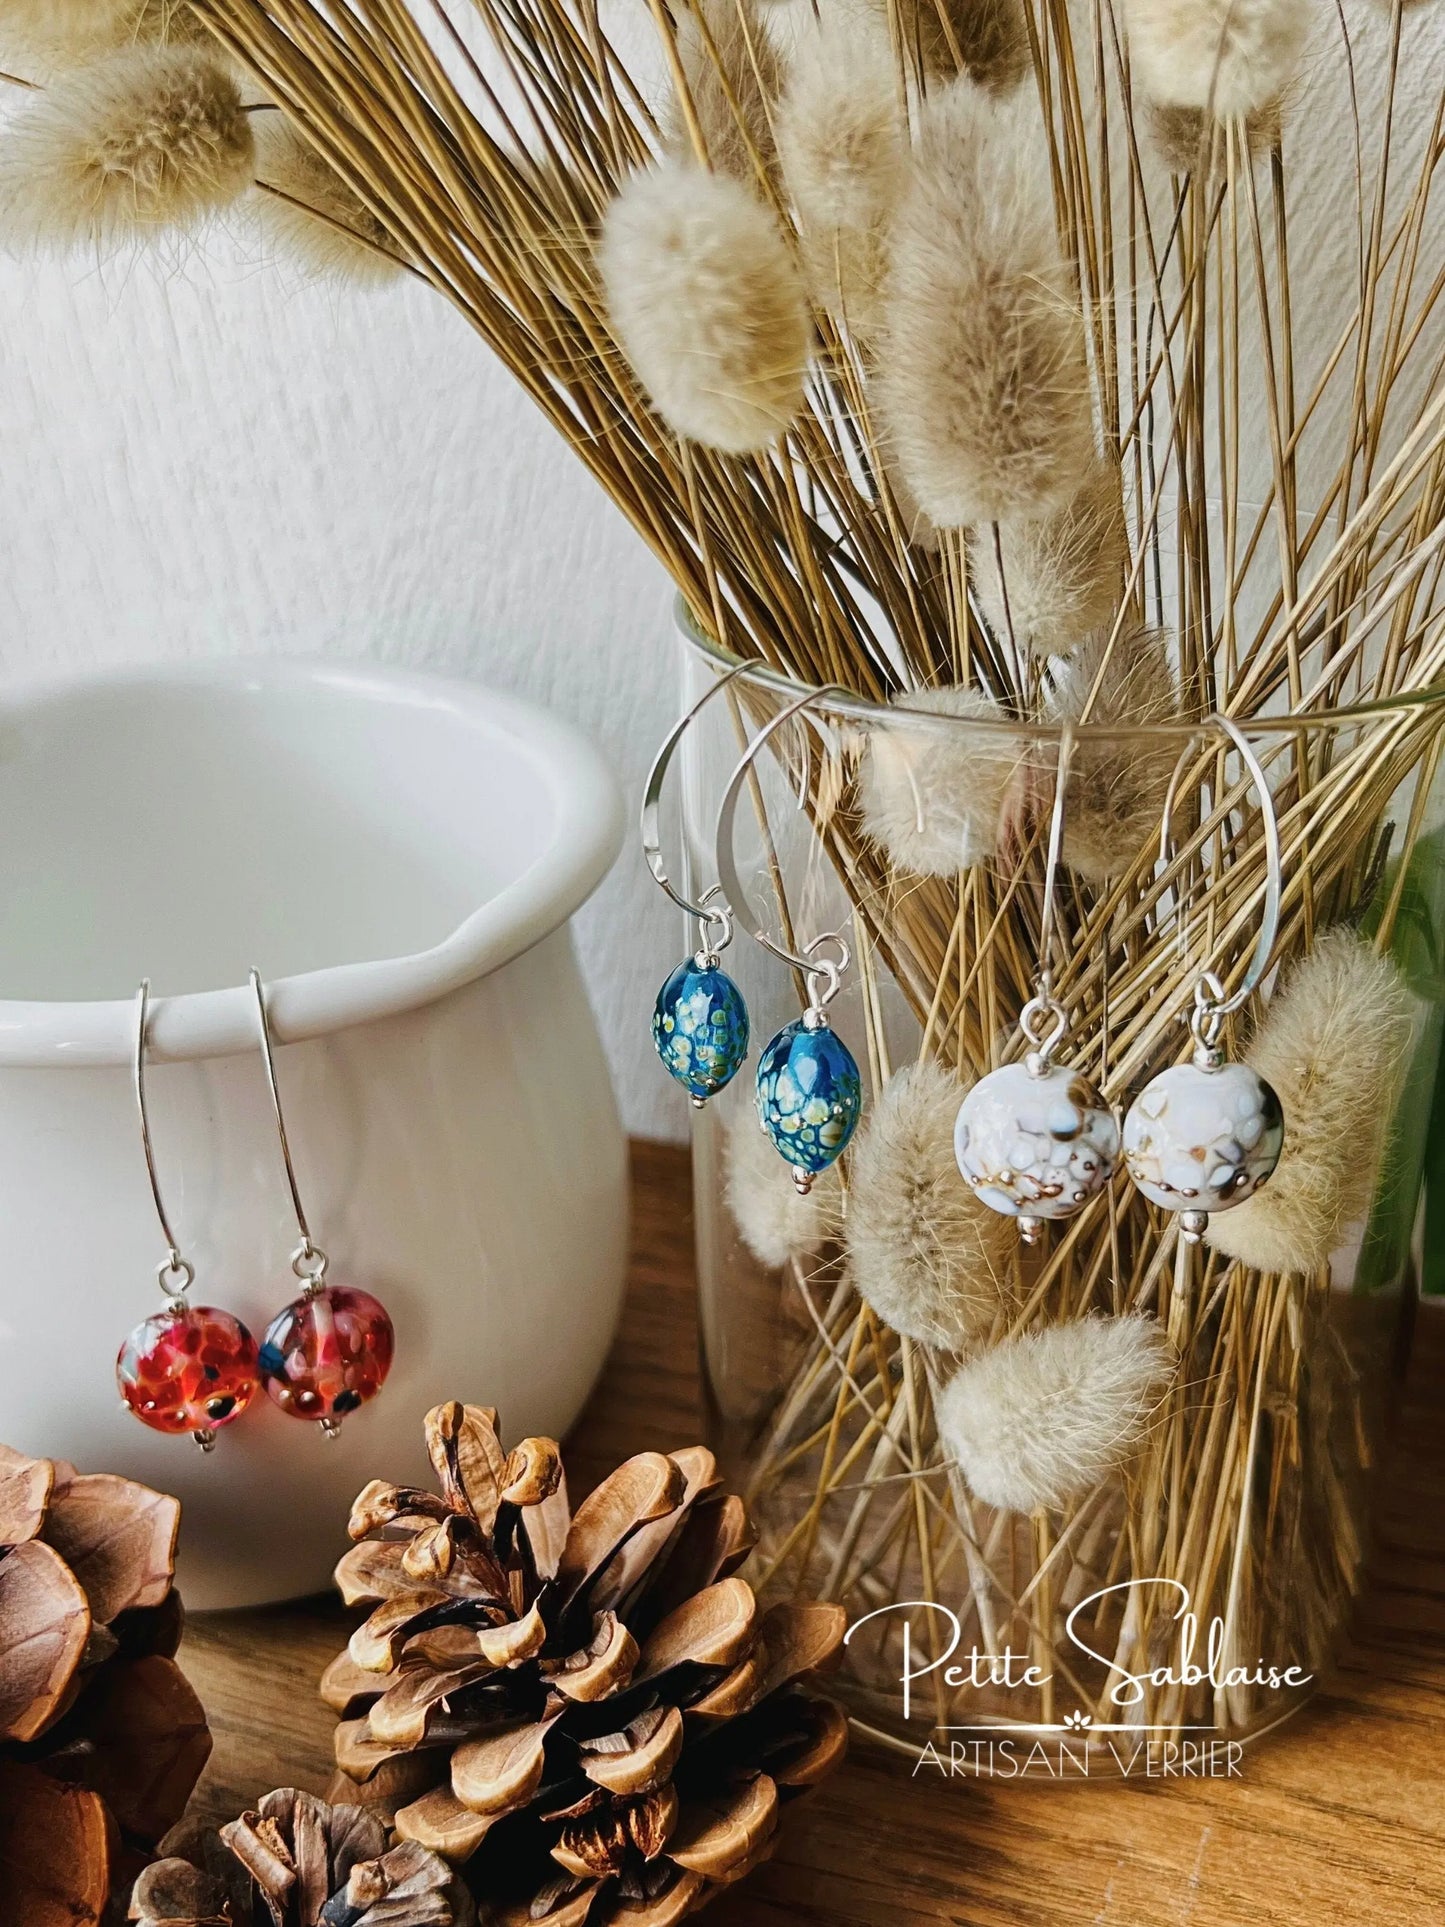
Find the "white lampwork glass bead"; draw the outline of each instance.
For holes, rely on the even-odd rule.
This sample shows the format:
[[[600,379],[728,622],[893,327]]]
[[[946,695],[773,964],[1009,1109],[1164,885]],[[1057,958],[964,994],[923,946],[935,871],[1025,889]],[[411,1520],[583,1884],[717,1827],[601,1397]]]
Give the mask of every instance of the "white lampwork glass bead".
[[[1132,1181],[1149,1200],[1173,1212],[1216,1213],[1244,1202],[1271,1176],[1279,1160],[1284,1132],[1282,1109],[1274,1089],[1246,1064],[1231,1061],[1211,1070],[1191,1061],[1166,1068],[1145,1087],[1126,1114],[1123,1135],[1124,1155]]]
[[[1020,1062],[993,1070],[973,1087],[960,1107],[955,1127],[955,1153],[960,1171],[982,1201],[1002,1214],[1027,1220],[1061,1219],[1076,1213],[1107,1185],[1119,1158],[1120,1136],[1116,1115],[1093,1084],[1076,1070],[1050,1064],[1039,1073]]]

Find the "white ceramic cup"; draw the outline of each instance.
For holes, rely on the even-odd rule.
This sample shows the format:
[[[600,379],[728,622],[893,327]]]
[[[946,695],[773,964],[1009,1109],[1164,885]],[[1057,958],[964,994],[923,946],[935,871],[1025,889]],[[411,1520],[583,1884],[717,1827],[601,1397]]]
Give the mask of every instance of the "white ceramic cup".
[[[567,922],[610,867],[621,841],[621,798],[587,742],[532,706],[469,684],[372,668],[239,662],[111,673],[11,691],[0,700],[0,1442],[165,1488],[184,1502],[179,1580],[193,1609],[258,1604],[326,1586],[353,1496],[369,1477],[425,1481],[422,1414],[448,1396],[498,1405],[506,1438],[566,1432],[602,1367],[619,1308],[627,1239],[625,1144]],[[253,962],[266,980],[289,1137],[312,1233],[331,1258],[329,1281],[373,1290],[394,1317],[396,1358],[384,1390],[331,1440],[259,1397],[205,1456],[186,1438],[152,1433],[121,1407],[113,1369],[125,1333],[164,1303],[155,1277],[165,1246],[151,1203],[130,1082],[137,983],[153,979],[147,1094],[160,1183],[183,1255],[196,1267],[191,1302],[226,1307],[259,1335],[298,1288],[289,1263],[297,1241],[246,977]]]

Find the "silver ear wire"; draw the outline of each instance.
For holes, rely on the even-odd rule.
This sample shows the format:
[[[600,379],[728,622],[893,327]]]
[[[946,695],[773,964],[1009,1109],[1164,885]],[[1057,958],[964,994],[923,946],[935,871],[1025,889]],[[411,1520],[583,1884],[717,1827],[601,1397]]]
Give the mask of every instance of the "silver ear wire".
[[[1264,835],[1266,868],[1265,896],[1255,948],[1242,981],[1230,995],[1214,969],[1204,969],[1196,983],[1191,1024],[1197,1045],[1209,1051],[1215,1047],[1223,1019],[1242,1007],[1266,976],[1278,934],[1282,900],[1282,850],[1274,796],[1261,762],[1248,737],[1234,720],[1216,712],[1203,719],[1202,729],[1214,729],[1226,736],[1240,757],[1259,800]],[[1172,817],[1184,772],[1200,738],[1193,736],[1174,767],[1161,814],[1160,863],[1167,866],[1172,838]],[[1178,912],[1182,938],[1186,925],[1181,890]]]
[[[329,1262],[328,1255],[316,1245],[309,1230],[292,1158],[275,1069],[266,993],[258,970],[254,966],[248,975],[257,1006],[259,1032],[267,1081],[288,1184],[301,1241],[291,1256],[292,1271],[304,1282],[308,1294],[314,1295],[322,1289]]]
[[[1266,868],[1265,893],[1258,938],[1245,976],[1233,994],[1227,997],[1213,972],[1207,972],[1196,990],[1196,1011],[1213,1022],[1217,1033],[1218,1021],[1242,1007],[1266,976],[1278,934],[1282,900],[1282,849],[1274,797],[1262,765],[1246,735],[1232,719],[1215,712],[1205,722],[1228,736],[1239,754],[1259,798],[1264,835]]]
[[[1068,1028],[1068,1013],[1054,996],[1052,966],[1056,920],[1057,884],[1061,864],[1067,789],[1075,746],[1074,724],[1066,720],[1061,729],[1054,796],[1051,812],[1040,920],[1039,959],[1036,994],[1020,1012],[1020,1026],[1033,1048],[1029,1066],[1047,1068],[1054,1050]]]
[[[734,842],[735,817],[742,788],[764,746],[795,716],[806,715],[812,706],[828,696],[850,697],[851,693],[837,684],[808,690],[769,721],[748,744],[730,776],[719,807],[715,829],[716,866],[720,884],[737,923],[767,952],[802,975],[810,987],[809,1014],[818,1018],[839,987],[851,957],[848,942],[841,932],[823,932],[800,952],[791,951],[767,933],[753,911],[737,869]],[[817,953],[827,944],[837,945],[838,956],[822,960]]]
[[[184,1301],[183,1295],[194,1281],[194,1268],[181,1254],[162,1197],[150,1131],[145,1086],[145,1061],[147,1044],[150,979],[142,979],[136,998],[136,1021],[132,1067],[134,1092],[148,1177],[155,1210],[167,1248],[167,1257],[157,1269],[158,1280],[172,1306],[178,1309]]]
[[[672,727],[656,755],[645,784],[640,815],[640,833],[643,852],[649,871],[672,902],[700,924],[702,951],[712,953],[726,947],[732,936],[732,914],[730,900],[721,885],[713,885],[696,902],[684,895],[670,880],[661,846],[660,805],[664,783],[675,754],[687,732],[713,698],[756,664],[741,662],[718,678]]]

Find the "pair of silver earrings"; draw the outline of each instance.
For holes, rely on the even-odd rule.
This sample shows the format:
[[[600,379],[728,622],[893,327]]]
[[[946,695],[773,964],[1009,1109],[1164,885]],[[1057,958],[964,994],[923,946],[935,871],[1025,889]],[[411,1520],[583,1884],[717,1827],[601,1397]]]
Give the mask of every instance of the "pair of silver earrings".
[[[303,1290],[269,1322],[259,1346],[244,1322],[220,1307],[192,1304],[187,1297],[196,1272],[180,1250],[162,1195],[150,1131],[146,1087],[150,983],[143,980],[137,996],[132,1080],[149,1185],[167,1253],[156,1272],[166,1305],[132,1329],[117,1355],[116,1376],[124,1407],[150,1429],[173,1435],[188,1434],[204,1452],[213,1450],[218,1430],[242,1418],[261,1389],[288,1416],[315,1423],[327,1437],[335,1437],[345,1416],[377,1394],[390,1368],[395,1344],[391,1318],[375,1296],[356,1287],[326,1284],[330,1260],[311,1235],[294,1168],[276,1075],[266,994],[258,972],[250,972],[267,1083],[300,1241],[292,1255],[291,1268]]]
[[[752,739],[730,775],[718,812],[714,836],[717,882],[694,901],[678,890],[668,877],[659,834],[660,799],[668,767],[685,734],[707,703],[751,665],[741,664],[718,679],[672,729],[659,752],[645,786],[641,820],[643,852],[653,877],[674,903],[698,922],[699,950],[679,964],[659,990],[652,1019],[653,1043],[666,1069],[686,1089],[697,1109],[729,1084],[747,1057],[751,1026],[745,999],[720,962],[738,924],[769,954],[798,973],[808,992],[802,1016],[779,1029],[760,1053],[756,1077],[756,1101],[760,1126],[789,1166],[796,1189],[806,1195],[818,1175],[838,1159],[857,1128],[862,1106],[861,1076],[853,1054],[828,1024],[827,1008],[839,991],[850,960],[850,948],[840,931],[823,932],[798,952],[773,939],[756,919],[737,871],[733,845],[736,807],[759,753],[776,732],[822,697],[843,691],[811,690],[784,708]]]
[[[1053,994],[1051,966],[1065,799],[1074,736],[1066,729],[1061,744],[1047,858],[1036,992],[1019,1017],[1026,1055],[982,1077],[959,1107],[954,1151],[961,1173],[986,1205],[1018,1220],[1024,1241],[1037,1241],[1044,1222],[1072,1217],[1109,1184],[1121,1159],[1136,1187],[1155,1204],[1178,1215],[1182,1239],[1198,1243],[1212,1215],[1246,1202],[1272,1175],[1283,1147],[1284,1120],[1279,1097],[1248,1065],[1229,1061],[1220,1046],[1224,1020],[1247,1001],[1268,971],[1279,923],[1282,863],[1277,819],[1267,777],[1246,738],[1231,720],[1215,715],[1205,722],[1231,739],[1258,793],[1263,818],[1267,872],[1260,931],[1248,970],[1232,996],[1211,969],[1200,973],[1188,1019],[1195,1045],[1192,1059],[1159,1072],[1136,1097],[1123,1120],[1089,1077],[1054,1060],[1068,1030],[1068,1014]],[[1161,856],[1167,860],[1173,784],[1161,836]]]

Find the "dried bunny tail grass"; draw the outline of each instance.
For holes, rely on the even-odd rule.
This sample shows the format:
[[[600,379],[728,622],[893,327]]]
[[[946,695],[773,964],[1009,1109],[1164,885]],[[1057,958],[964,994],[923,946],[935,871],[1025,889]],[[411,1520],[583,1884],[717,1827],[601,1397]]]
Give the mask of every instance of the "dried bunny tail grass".
[[[1154,149],[1171,172],[1180,175],[1215,175],[1224,168],[1224,125],[1203,110],[1185,106],[1151,105],[1146,114],[1146,127]],[[1278,98],[1257,108],[1243,123],[1246,150],[1252,163],[1262,159],[1276,147],[1281,139],[1284,109]]]
[[[225,65],[197,49],[144,47],[108,56],[66,75],[34,100],[12,123],[0,145],[0,235],[11,245],[64,248],[90,243],[105,248],[196,225],[237,198],[252,182],[255,149],[253,131],[235,77]]]
[[[208,42],[212,36],[185,0],[0,0],[0,51],[5,57],[37,62],[46,72],[57,72],[83,63],[105,53],[139,44],[155,44],[185,40]]]
[[[1063,860],[1078,876],[1099,884],[1132,867],[1145,846],[1158,837],[1162,810],[1180,751],[1169,739],[1132,741],[1122,736],[1099,742],[1081,739],[1074,748],[1065,800]],[[1109,647],[1108,631],[1098,633],[1072,657],[1057,666],[1047,705],[1050,721],[1082,720],[1099,725],[1137,726],[1177,720],[1178,700],[1166,633],[1146,626],[1123,630]]]
[[[1134,84],[1151,101],[1162,106],[1208,110],[1223,121],[1252,117],[1277,101],[1296,74],[1309,32],[1310,0],[1125,0],[1124,12]]]
[[[997,848],[1005,798],[1025,754],[1017,740],[1007,736],[907,721],[902,715],[896,723],[877,723],[868,732],[858,776],[858,792],[864,830],[896,869],[912,874],[948,877],[987,860]],[[963,721],[1003,721],[1005,712],[979,689],[962,686],[945,686],[907,692],[896,700],[901,706]]]
[[[1098,457],[1080,490],[1063,508],[1040,520],[1000,524],[999,541],[1003,564],[1002,584],[991,531],[977,531],[969,552],[976,565],[975,585],[982,611],[993,630],[1040,655],[1062,655],[1073,651],[1091,632],[1111,624],[1118,608],[1128,554],[1121,475],[1116,461]]]
[[[1031,68],[1032,58],[1026,22],[1019,0],[867,0],[872,10],[885,21],[893,17],[900,46],[926,78],[950,80],[962,71],[979,84],[996,90],[1014,87]]]
[[[744,185],[675,159],[629,179],[606,215],[600,247],[600,264],[611,321],[623,351],[660,414],[677,433],[717,449],[738,454],[759,451],[775,441],[802,407],[810,337],[809,311],[799,269],[772,215]]]
[[[986,1336],[1007,1296],[1008,1258],[1017,1237],[1013,1223],[982,1204],[960,1175],[953,1148],[954,1123],[965,1091],[959,1080],[932,1060],[922,1059],[891,1077],[853,1149],[850,1161],[845,1241],[855,1287],[874,1312],[893,1330],[938,1349],[962,1351]]]
[[[760,1128],[752,1107],[737,1113],[725,1126],[724,1164],[727,1202],[742,1241],[760,1264],[779,1270],[791,1261],[808,1259],[841,1233],[843,1207],[841,1181],[836,1165],[817,1175],[807,1195],[797,1192],[790,1170]]]
[[[927,101],[894,230],[877,401],[892,454],[927,514],[942,528],[1041,517],[1061,508],[1075,495],[1094,461],[1093,418],[1081,312],[1058,246],[1037,97],[1029,90],[1006,102],[961,79]]]
[[[290,122],[279,114],[266,114],[256,132],[256,168],[259,186],[273,191],[257,195],[257,216],[265,240],[314,275],[357,283],[391,281],[406,267],[398,244],[372,212]]]
[[[903,184],[905,135],[887,41],[870,22],[845,12],[821,15],[811,29],[801,30],[774,124],[784,183],[794,205],[810,285],[817,303],[847,323],[855,336],[867,337],[877,329],[888,262],[888,227]]]
[[[1319,1271],[1370,1207],[1412,1031],[1411,997],[1395,966],[1349,929],[1324,932],[1276,993],[1248,1050],[1246,1060],[1279,1094],[1286,1123],[1281,1159],[1267,1185],[1236,1209],[1211,1216],[1206,1238],[1213,1248],[1255,1270],[1280,1274]]]
[[[923,509],[896,462],[892,461],[885,449],[877,451],[876,459],[881,470],[880,488],[885,486],[891,496],[901,530],[907,541],[915,547],[932,554],[940,553],[943,546],[943,533]]]
[[[990,1506],[1017,1512],[1062,1508],[1079,1500],[1138,1450],[1152,1415],[1166,1394],[1175,1364],[1172,1348],[1152,1317],[1093,1317],[1016,1335],[961,1367],[940,1395],[936,1411],[940,1438],[975,1494]]]
[[[776,158],[772,124],[773,105],[781,91],[782,77],[777,50],[756,0],[694,0],[676,19],[676,47],[710,167],[747,183],[758,185],[760,163],[765,174],[772,174]],[[669,149],[679,155],[693,153],[691,135],[681,104],[674,100],[665,119]]]

